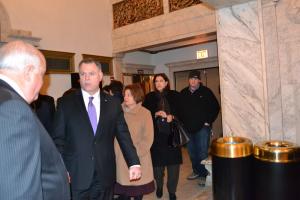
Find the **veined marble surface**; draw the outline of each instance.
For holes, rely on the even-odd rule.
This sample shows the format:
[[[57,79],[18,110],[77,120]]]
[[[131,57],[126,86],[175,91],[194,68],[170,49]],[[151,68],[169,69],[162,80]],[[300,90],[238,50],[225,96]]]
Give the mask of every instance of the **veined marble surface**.
[[[219,54],[220,73],[221,85],[223,124],[224,136],[232,135],[248,137],[254,141],[257,141],[266,138],[265,131],[265,123],[264,94],[263,89],[264,83],[262,70],[261,53],[261,42],[259,28],[259,21],[257,11],[257,2],[252,2],[221,9],[217,11],[217,26]]]
[[[222,98],[222,104],[224,135],[237,135],[247,137],[253,140],[254,143],[258,141],[274,139],[285,140],[300,144],[300,81],[299,77],[300,71],[300,0],[282,0],[277,2],[258,0],[247,3],[237,5],[217,10],[217,25],[219,52],[220,74]]]
[[[300,73],[300,0],[287,0],[285,1],[280,1],[277,5],[276,10],[278,29],[279,53],[280,61],[280,65],[282,92],[283,122],[283,139],[294,142],[300,144],[300,85],[300,81],[299,77]]]

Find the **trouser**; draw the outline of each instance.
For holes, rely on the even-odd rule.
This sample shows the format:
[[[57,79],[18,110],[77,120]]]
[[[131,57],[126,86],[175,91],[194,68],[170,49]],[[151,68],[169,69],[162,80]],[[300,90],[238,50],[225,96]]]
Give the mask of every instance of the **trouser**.
[[[195,133],[188,133],[190,140],[187,144],[187,147],[191,162],[192,162],[192,166],[194,173],[198,174],[202,177],[206,177],[208,174],[208,172],[203,164],[200,162],[208,157],[208,152],[210,141],[211,132],[211,128],[208,126],[204,126],[201,130]]]
[[[123,195],[120,195],[118,199],[119,200],[131,200],[133,197],[133,200],[142,200],[143,199],[143,195],[142,195],[131,197]]]
[[[112,200],[113,198],[113,187],[106,188],[104,189],[100,187],[100,182],[101,178],[98,176],[97,175],[95,171],[92,182],[89,188],[88,188],[84,190],[72,190],[72,200]]]
[[[165,166],[167,169],[167,188],[169,193],[176,193],[177,183],[178,185],[179,175],[180,165],[178,164],[174,165],[172,165],[155,167],[153,168],[154,170],[154,177],[156,182],[157,188],[163,188],[164,180],[164,174]]]

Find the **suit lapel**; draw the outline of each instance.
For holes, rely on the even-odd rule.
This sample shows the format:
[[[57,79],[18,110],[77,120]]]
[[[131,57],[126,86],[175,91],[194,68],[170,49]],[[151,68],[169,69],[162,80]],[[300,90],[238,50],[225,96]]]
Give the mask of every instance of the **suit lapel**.
[[[86,108],[84,102],[83,97],[81,91],[82,90],[78,90],[77,92],[76,90],[76,103],[78,107],[79,113],[80,111],[79,116],[82,116],[83,119],[83,123],[87,124],[89,128],[88,132],[93,136],[94,136],[94,134],[92,126],[90,122]]]
[[[107,115],[108,104],[108,100],[105,95],[104,93],[100,92],[100,119],[98,120],[98,124],[96,134],[96,136],[102,135],[101,134],[103,130],[103,126],[105,125],[106,122],[105,121],[104,115],[105,117],[105,112]]]

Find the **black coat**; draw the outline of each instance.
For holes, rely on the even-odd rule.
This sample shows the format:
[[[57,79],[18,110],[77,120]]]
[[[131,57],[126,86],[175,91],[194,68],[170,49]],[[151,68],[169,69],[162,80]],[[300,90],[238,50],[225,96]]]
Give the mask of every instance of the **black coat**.
[[[50,96],[46,95],[43,95],[39,94],[38,99],[35,101],[31,103],[31,106],[37,115],[39,119],[44,126],[45,128],[51,136],[53,119],[55,111],[55,107],[54,98]]]
[[[139,160],[134,145],[133,145],[120,103],[118,100],[104,93],[100,92],[100,117],[95,137],[92,128],[80,89],[70,94],[62,97],[57,101],[57,111],[54,118],[53,134],[52,135],[57,146],[62,155],[67,168],[70,174],[72,189],[77,190],[82,190],[86,189],[90,186],[95,170],[101,179],[100,186],[103,190],[114,185],[116,177],[116,168],[114,146],[114,139],[117,138],[128,166],[139,164]]]
[[[194,133],[200,130],[204,125],[204,123],[209,123],[210,125],[214,122],[218,115],[220,108],[218,101],[213,93],[210,89],[206,87],[201,85],[197,90],[192,93],[190,92],[189,87],[184,88],[180,93],[181,101],[181,108],[180,117],[185,127],[190,133]]]
[[[160,133],[155,122],[155,113],[160,110],[159,109],[158,102],[159,104],[159,97],[156,92],[151,92],[146,95],[143,105],[145,107],[151,112],[154,125],[154,140],[153,144],[151,148],[151,151],[153,166],[163,166],[176,164],[180,164],[182,163],[182,159],[181,150],[179,147],[175,148],[168,145],[168,135],[165,133]],[[179,93],[175,91],[171,90],[167,90],[169,91],[166,91],[166,98],[168,102],[170,109],[170,114],[177,116],[179,105],[178,106],[179,100]]]

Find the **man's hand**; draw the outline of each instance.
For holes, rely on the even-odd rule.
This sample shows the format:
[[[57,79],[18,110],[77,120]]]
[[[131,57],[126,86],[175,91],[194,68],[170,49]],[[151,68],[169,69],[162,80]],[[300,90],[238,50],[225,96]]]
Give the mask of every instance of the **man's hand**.
[[[130,181],[135,181],[140,179],[142,174],[141,173],[141,167],[139,166],[131,166],[129,169],[129,175]]]
[[[71,178],[69,172],[67,172],[68,181],[69,185],[71,182]]]

